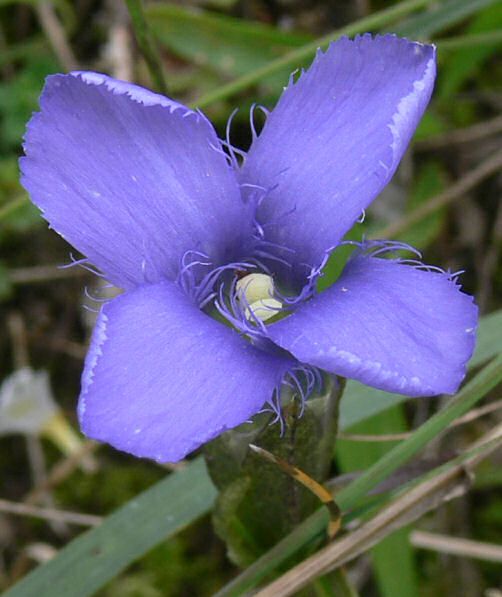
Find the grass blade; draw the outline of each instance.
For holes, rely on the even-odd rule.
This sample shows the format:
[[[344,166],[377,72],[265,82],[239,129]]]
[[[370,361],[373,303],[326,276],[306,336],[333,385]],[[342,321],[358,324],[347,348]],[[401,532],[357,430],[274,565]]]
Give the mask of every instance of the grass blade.
[[[280,30],[270,25],[202,10],[196,11],[169,3],[157,3],[145,7],[145,14],[156,37],[161,44],[175,54],[188,61],[206,66],[229,77],[241,76],[296,48],[300,47],[312,40],[312,35],[291,33]],[[274,77],[273,82],[281,88],[283,82]]]
[[[419,518],[428,511],[437,508],[440,504],[466,492],[469,487],[468,481],[469,475],[479,462],[502,445],[501,425],[496,431],[495,438],[490,432],[477,444],[473,446],[459,457],[426,475],[393,499],[373,517],[358,528],[325,547],[296,566],[264,589],[256,593],[257,597],[287,597],[295,593],[317,577],[335,568],[345,564],[364,552],[390,533]]]
[[[137,41],[149,70],[153,81],[158,91],[163,94],[167,94],[167,87],[162,66],[162,62],[154,41],[151,37],[148,25],[145,19],[143,6],[141,0],[126,0],[127,6]]]
[[[108,517],[103,524],[79,536],[64,548],[54,559],[30,573],[5,593],[2,597],[87,597],[92,595],[127,566],[156,545],[183,529],[197,518],[209,511],[217,493],[208,477],[203,460],[198,458],[182,470],[174,473],[144,492]]]
[[[418,597],[419,592],[417,582],[418,577],[415,566],[414,551],[408,540],[409,530],[402,528],[387,537],[371,550],[370,555],[375,578],[381,597]],[[371,446],[370,451],[367,444],[339,439],[336,445],[336,457],[341,472],[350,472],[360,470],[365,470],[374,464],[392,448],[393,443],[379,443]],[[374,417],[361,423],[350,431],[357,433],[375,433],[382,434],[408,430],[406,419],[401,406],[397,405]]]
[[[332,41],[343,35],[349,36],[364,32],[381,28],[400,18],[433,2],[435,0],[406,0],[388,8],[377,12],[331,33],[286,54],[251,72],[238,78],[229,84],[223,85],[216,90],[205,95],[195,102],[195,107],[202,108],[216,101],[228,98],[269,76],[285,68],[293,69],[298,67],[311,58],[319,47],[325,47]]]
[[[457,24],[468,17],[491,4],[495,4],[496,0],[448,0],[445,2],[436,4],[435,10],[430,10],[419,15],[411,18],[391,30],[398,35],[407,36],[423,39],[429,39],[436,33],[451,27]]]
[[[454,420],[464,414],[502,380],[502,353],[492,361],[469,382],[462,389],[443,410],[432,417],[409,438],[392,449],[357,479],[337,495],[337,503],[343,511],[355,506],[373,487],[408,461],[450,424]],[[318,510],[266,554],[260,558],[218,593],[218,597],[239,595],[255,586],[266,576],[303,546],[321,533],[327,524],[327,516],[324,510]]]

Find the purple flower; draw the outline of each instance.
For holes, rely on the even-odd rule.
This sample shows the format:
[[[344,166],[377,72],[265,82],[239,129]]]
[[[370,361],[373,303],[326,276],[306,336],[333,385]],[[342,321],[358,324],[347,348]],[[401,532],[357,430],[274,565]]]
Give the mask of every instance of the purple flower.
[[[242,423],[268,404],[277,410],[281,381],[296,384],[304,399],[319,380],[319,370],[352,378],[377,388],[414,396],[454,393],[465,375],[465,366],[474,348],[477,311],[471,297],[462,293],[454,276],[410,260],[381,258],[384,253],[403,246],[398,243],[361,243],[334,286],[316,295],[315,282],[329,254],[392,177],[430,97],[435,75],[435,48],[390,36],[364,35],[353,41],[343,38],[318,55],[309,70],[288,85],[259,135],[253,131],[253,144],[241,163],[229,142],[221,142],[207,119],[200,113],[137,86],[94,73],[49,76],[41,98],[41,111],[32,117],[25,139],[25,156],[21,161],[23,184],[52,227],[125,292],[102,306],[86,361],[79,405],[80,423],[85,434],[131,453],[161,461],[175,461],[225,430]],[[267,309],[279,315],[267,322]]]

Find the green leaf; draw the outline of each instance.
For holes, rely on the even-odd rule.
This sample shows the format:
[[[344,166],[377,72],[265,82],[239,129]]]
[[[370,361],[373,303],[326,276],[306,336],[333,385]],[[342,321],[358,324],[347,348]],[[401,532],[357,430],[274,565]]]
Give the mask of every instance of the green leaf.
[[[145,17],[142,0],[125,0],[128,9],[131,22],[139,48],[147,65],[153,82],[157,90],[166,96],[167,93],[167,86],[164,75],[163,68],[158,49],[151,36],[150,29]]]
[[[208,66],[226,76],[239,76],[265,65],[271,60],[281,56],[289,50],[301,46],[311,40],[311,36],[281,32],[273,27],[205,11],[185,9],[171,4],[152,4],[145,11],[153,32],[160,42],[180,57],[202,66]],[[289,73],[289,68],[280,74],[276,73],[267,82],[277,88],[283,85],[283,80]]]
[[[478,72],[481,64],[491,57],[501,46],[500,42],[489,45],[462,48],[453,53],[447,55],[443,61],[439,82],[438,97],[443,100],[447,99],[457,92],[470,77]],[[468,26],[467,32],[473,34],[494,31],[500,31],[502,27],[502,5],[496,5],[478,14]]]
[[[74,5],[70,0],[51,0],[51,2],[57,10],[67,31],[68,35],[74,32],[77,22]],[[16,5],[23,4],[35,7],[43,2],[45,0],[0,0],[0,8],[7,7],[11,5]]]
[[[502,352],[461,389],[442,410],[434,415],[408,438],[385,454],[380,460],[339,494],[339,503],[351,508],[377,484],[406,462],[429,442],[438,435],[456,419],[464,414],[472,407],[502,380]]]
[[[4,204],[0,204],[0,240],[1,242],[8,233],[23,233],[34,228],[44,225],[44,220],[40,217],[40,213],[37,207],[29,201],[27,194],[22,194]]]
[[[434,104],[432,104],[426,112],[419,123],[412,140],[417,141],[429,138],[431,136],[445,132],[448,128],[447,124],[441,116],[434,111]]]
[[[39,96],[45,76],[51,73],[58,72],[58,64],[50,57],[42,53],[28,56],[23,69],[19,71],[19,74],[0,84],[0,113],[2,117],[0,124],[0,147],[9,148],[18,146],[26,128],[26,123],[29,119],[33,111],[37,109]]]
[[[496,0],[447,0],[443,2],[434,3],[429,10],[415,17],[410,18],[396,27],[392,28],[392,32],[402,36],[406,36],[414,38],[429,39],[438,32],[451,28],[482,9],[496,3]]]
[[[31,55],[38,54],[50,54],[50,49],[47,41],[44,36],[40,34],[41,35],[34,35],[28,39],[25,39],[21,42],[15,44],[11,44],[3,49],[0,55],[0,68],[2,68],[6,65],[18,61],[28,59]]]
[[[502,308],[488,315],[486,315],[480,319],[477,335],[477,342],[474,354],[469,364],[469,368],[473,368],[483,364],[498,354],[502,353]]]
[[[440,48],[441,52],[453,52],[462,49],[473,49],[490,46],[492,51],[502,44],[502,30],[500,28],[478,33],[469,33],[462,35],[435,40],[436,45]]]
[[[395,405],[408,400],[406,396],[386,392],[365,386],[353,380],[348,380],[340,409],[340,429],[346,429]],[[473,356],[468,365],[469,369],[478,367],[502,352],[502,309],[481,318],[477,334],[477,345]]]
[[[184,469],[173,473],[129,502],[110,516],[99,526],[79,536],[69,544],[51,561],[36,569],[5,593],[3,597],[89,597],[127,566],[153,547],[181,530],[211,509],[216,492],[208,476],[202,459],[196,459]]]
[[[424,164],[419,170],[415,179],[411,194],[406,206],[407,212],[413,211],[433,196],[438,194],[444,189],[446,180],[446,174],[443,168],[439,162],[430,160]],[[418,249],[423,249],[433,242],[441,230],[442,223],[444,214],[444,210],[439,210],[415,224],[399,237],[399,239]]]
[[[202,108],[216,101],[225,99],[265,79],[282,71],[295,69],[312,59],[319,47],[324,48],[332,41],[343,35],[350,36],[367,31],[377,30],[418,9],[430,4],[435,0],[405,0],[395,5],[383,10],[376,12],[345,27],[332,32],[285,54],[252,71],[247,73],[228,84],[222,86],[218,89],[203,96],[193,104],[197,107]]]
[[[0,262],[0,301],[10,298],[13,289],[12,284],[9,278],[8,273],[8,269],[3,262]]]
[[[418,597],[417,578],[413,550],[409,542],[409,529],[400,529],[382,541],[370,551],[377,583],[382,597]],[[370,445],[366,442],[358,442],[339,439],[336,446],[336,455],[338,463],[342,472],[350,472],[367,469],[374,464],[395,445],[391,442],[374,443]],[[407,431],[407,426],[401,405],[397,405],[353,427],[351,431],[358,434],[373,433],[383,434]]]

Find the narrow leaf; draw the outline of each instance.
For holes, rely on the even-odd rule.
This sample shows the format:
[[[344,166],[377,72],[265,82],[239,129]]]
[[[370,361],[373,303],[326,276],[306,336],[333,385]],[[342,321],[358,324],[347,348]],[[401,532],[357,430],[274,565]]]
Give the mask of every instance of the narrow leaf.
[[[350,36],[367,31],[377,30],[416,10],[430,4],[435,0],[406,0],[386,9],[376,12],[345,27],[315,40],[280,57],[236,79],[230,83],[222,86],[218,89],[205,95],[195,102],[196,107],[202,108],[216,101],[228,98],[243,90],[284,69],[292,69],[297,68],[312,58],[319,47],[325,47],[332,41],[343,35]]]
[[[151,5],[145,8],[145,14],[153,31],[160,43],[182,58],[204,66],[208,66],[224,75],[239,76],[264,65],[292,49],[303,45],[311,40],[311,36],[284,32],[268,25],[201,10],[193,10],[170,4],[165,3]],[[281,86],[283,82],[274,78],[275,84]]]
[[[404,528],[390,535],[374,547],[370,555],[381,597],[418,597],[417,577],[413,549],[408,541],[409,530]],[[342,472],[350,472],[367,469],[392,448],[393,444],[389,442],[373,444],[369,450],[367,443],[348,441],[339,439],[336,446],[336,458]],[[374,417],[359,424],[351,430],[356,433],[395,433],[401,431],[407,431],[407,425],[401,405],[397,405]]]
[[[428,39],[438,32],[450,28],[459,23],[480,10],[492,4],[496,4],[496,0],[447,0],[444,2],[436,3],[433,8],[415,17],[410,18],[398,26],[393,28],[392,32],[404,36],[410,36],[415,38]]]
[[[156,545],[180,531],[211,508],[216,492],[208,476],[202,459],[196,459],[183,470],[174,473],[144,492],[108,517],[103,524],[82,534],[70,543],[52,560],[30,573],[5,593],[3,597],[89,597],[127,566]]]

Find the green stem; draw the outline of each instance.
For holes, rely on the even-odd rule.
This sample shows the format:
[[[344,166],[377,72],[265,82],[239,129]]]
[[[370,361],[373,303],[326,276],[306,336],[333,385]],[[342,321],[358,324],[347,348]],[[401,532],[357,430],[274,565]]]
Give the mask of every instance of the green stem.
[[[433,2],[435,0],[405,0],[389,8],[382,10],[332,32],[282,56],[255,70],[225,85],[201,97],[194,105],[199,108],[204,107],[216,101],[225,99],[236,94],[246,88],[283,69],[297,67],[304,61],[313,56],[319,47],[324,48],[332,41],[344,35],[350,36],[360,33],[379,28]]]
[[[130,16],[137,41],[140,49],[146,62],[155,86],[162,94],[167,94],[167,87],[161,62],[157,47],[152,38],[145,18],[141,0],[126,0],[126,2]]]

